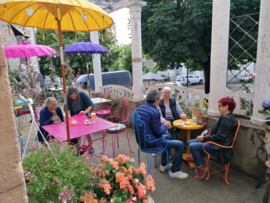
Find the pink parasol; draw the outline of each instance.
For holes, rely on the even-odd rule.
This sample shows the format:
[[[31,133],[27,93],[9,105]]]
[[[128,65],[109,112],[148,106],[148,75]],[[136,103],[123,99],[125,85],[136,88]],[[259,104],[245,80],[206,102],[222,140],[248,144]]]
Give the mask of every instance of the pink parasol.
[[[32,45],[28,42],[22,42],[24,43],[20,43],[17,45],[12,45],[4,47],[5,57],[8,58],[26,58],[38,56],[42,56],[49,55],[57,53],[55,50],[50,47],[43,45]]]

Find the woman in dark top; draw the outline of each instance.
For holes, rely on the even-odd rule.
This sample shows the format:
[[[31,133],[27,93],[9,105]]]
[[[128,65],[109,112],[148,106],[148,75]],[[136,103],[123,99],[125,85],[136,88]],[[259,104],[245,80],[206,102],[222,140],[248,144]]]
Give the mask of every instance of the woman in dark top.
[[[68,111],[68,115],[66,115],[70,118],[72,116],[79,114],[86,114],[89,118],[89,112],[93,109],[94,105],[92,101],[83,91],[79,91],[75,86],[71,86],[68,88],[67,97]],[[89,143],[92,142],[92,134],[86,136]],[[72,142],[76,141],[77,139],[73,139]],[[94,152],[94,150],[92,147],[92,152]],[[80,142],[80,138],[78,138],[78,142],[79,140]]]
[[[232,112],[235,108],[236,104],[233,98],[226,97],[219,100],[218,105],[218,109],[221,115],[218,120],[214,124],[212,129],[203,131],[201,135],[194,139],[189,140],[188,143],[190,150],[192,154],[193,158],[190,157],[185,160],[192,162],[195,162],[197,174],[195,174],[195,179],[199,180],[203,179],[203,178],[207,171],[206,167],[202,166],[200,154],[204,152],[203,147],[204,142],[211,141],[224,146],[228,146],[231,145],[234,138],[235,133],[237,129],[238,123],[234,116]],[[220,160],[223,165],[226,165],[230,160],[232,156],[232,149],[225,149],[215,145],[207,144],[204,147],[204,149],[212,156],[214,156]]]

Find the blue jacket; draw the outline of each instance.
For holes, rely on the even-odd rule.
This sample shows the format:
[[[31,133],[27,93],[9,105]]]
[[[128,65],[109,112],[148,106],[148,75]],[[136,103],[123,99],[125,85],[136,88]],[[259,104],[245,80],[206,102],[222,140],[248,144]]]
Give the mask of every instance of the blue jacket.
[[[52,113],[48,108],[49,107],[43,107],[45,108],[41,109],[40,114],[40,130],[45,138],[47,137],[48,133],[48,132],[43,129],[42,126],[50,125],[53,124],[54,121],[52,121],[53,114]],[[57,107],[56,112],[57,113],[59,118],[60,118],[62,122],[64,121],[62,111],[60,107]],[[42,136],[39,131],[38,132],[37,136],[39,141],[42,142],[44,141]]]
[[[87,96],[87,94],[82,91],[80,91],[79,96],[79,100],[82,110],[84,111],[90,106],[94,106],[94,104],[91,99]],[[69,98],[67,100],[68,108],[69,112],[70,111],[71,116],[73,116],[77,114],[73,111],[72,100],[73,99]],[[85,114],[89,117],[89,113]]]
[[[147,148],[151,148],[158,147],[156,146],[162,143],[158,142],[160,143],[154,142],[152,143],[146,142],[146,146],[144,146],[144,134],[150,136],[150,140],[154,140],[162,137],[162,136],[165,132],[167,129],[166,125],[162,125],[160,119],[160,114],[158,109],[152,104],[147,102],[146,104],[142,105],[137,109],[137,113],[141,116],[141,120],[144,122],[145,126],[145,132],[143,132],[143,128],[140,128],[140,137],[142,148],[147,147]],[[137,138],[138,135],[136,135],[136,139],[138,144],[139,144],[139,140]]]

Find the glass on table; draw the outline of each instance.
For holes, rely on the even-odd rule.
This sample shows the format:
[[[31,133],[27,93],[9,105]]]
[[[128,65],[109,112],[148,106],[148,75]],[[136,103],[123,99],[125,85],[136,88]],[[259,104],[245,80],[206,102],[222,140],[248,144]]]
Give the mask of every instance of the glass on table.
[[[93,119],[93,123],[95,123],[94,119],[96,118],[96,113],[94,112],[91,113],[91,118]]]
[[[187,118],[186,114],[182,114],[181,117],[182,117],[182,121],[186,121],[187,119]]]
[[[72,118],[71,123],[74,127],[77,123],[77,120],[73,119]]]

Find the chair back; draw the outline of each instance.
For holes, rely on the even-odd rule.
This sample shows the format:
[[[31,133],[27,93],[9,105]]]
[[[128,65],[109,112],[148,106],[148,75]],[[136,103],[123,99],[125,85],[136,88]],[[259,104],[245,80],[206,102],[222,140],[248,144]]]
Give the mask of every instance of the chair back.
[[[237,135],[238,135],[238,131],[240,126],[240,122],[241,121],[237,120],[238,124],[234,137],[231,147],[233,147],[235,143]]]
[[[125,125],[126,125],[127,122],[129,118],[129,104],[128,100],[124,95],[119,101],[117,104],[117,108],[118,114],[119,123],[121,123]]]
[[[144,150],[146,149],[145,145],[146,147],[146,139],[143,140],[144,144],[144,148],[140,147],[142,146],[141,142],[142,142],[140,138],[141,137],[140,134],[141,131],[144,135],[144,138],[146,138],[145,133],[145,124],[143,120],[142,122],[140,115],[134,110],[133,110],[131,115],[131,119],[134,131],[135,131],[135,134],[138,145],[139,143],[139,148],[140,150]]]

